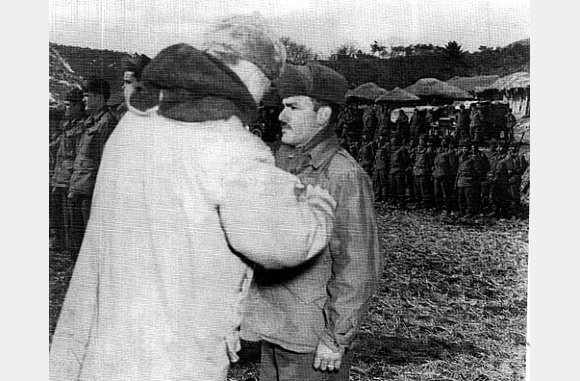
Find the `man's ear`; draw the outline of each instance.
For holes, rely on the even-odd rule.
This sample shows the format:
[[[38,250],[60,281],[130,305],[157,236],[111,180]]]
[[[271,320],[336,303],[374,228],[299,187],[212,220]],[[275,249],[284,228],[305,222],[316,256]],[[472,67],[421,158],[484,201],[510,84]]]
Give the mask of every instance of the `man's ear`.
[[[326,127],[329,123],[332,112],[332,108],[329,106],[321,106],[317,111],[317,122],[318,126],[322,127]]]

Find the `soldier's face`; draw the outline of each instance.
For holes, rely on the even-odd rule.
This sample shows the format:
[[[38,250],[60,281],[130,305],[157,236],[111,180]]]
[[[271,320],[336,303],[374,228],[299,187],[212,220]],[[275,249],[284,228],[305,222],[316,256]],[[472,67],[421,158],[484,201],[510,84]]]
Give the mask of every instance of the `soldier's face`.
[[[100,94],[94,93],[89,91],[86,95],[86,108],[88,112],[92,112],[97,110],[101,108],[104,104],[104,97]]]
[[[84,103],[81,101],[74,102],[69,101],[65,102],[65,116],[70,118],[74,118],[80,116],[84,110]]]
[[[289,145],[296,146],[303,145],[307,142],[320,130],[319,125],[319,110],[314,112],[314,104],[311,98],[307,96],[294,96],[283,99],[284,108],[278,118],[281,122],[282,138],[282,142]]]
[[[123,89],[124,94],[126,101],[130,96],[133,90],[133,87],[132,89],[133,84],[137,82],[137,79],[134,73],[134,72],[129,71],[125,71],[124,73],[122,89]]]

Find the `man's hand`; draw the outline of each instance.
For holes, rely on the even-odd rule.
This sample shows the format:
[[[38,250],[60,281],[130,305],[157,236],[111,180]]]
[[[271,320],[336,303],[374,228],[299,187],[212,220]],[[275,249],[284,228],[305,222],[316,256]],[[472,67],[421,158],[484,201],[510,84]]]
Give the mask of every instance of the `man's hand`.
[[[340,368],[342,357],[345,351],[344,347],[341,347],[338,352],[335,351],[326,345],[320,340],[317,347],[314,361],[313,365],[315,369],[323,371],[336,371]]]

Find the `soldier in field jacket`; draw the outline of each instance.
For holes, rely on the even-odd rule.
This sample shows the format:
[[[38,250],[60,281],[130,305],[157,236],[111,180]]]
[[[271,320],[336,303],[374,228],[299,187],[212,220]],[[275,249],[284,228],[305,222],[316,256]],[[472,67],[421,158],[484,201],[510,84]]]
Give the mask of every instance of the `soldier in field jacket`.
[[[106,104],[110,94],[110,88],[108,82],[99,78],[90,78],[86,87],[86,108],[89,115],[83,124],[84,131],[78,140],[72,176],[71,175],[68,197],[76,199],[80,203],[84,226],[88,223],[92,196],[96,178],[105,144],[117,124],[117,120]]]

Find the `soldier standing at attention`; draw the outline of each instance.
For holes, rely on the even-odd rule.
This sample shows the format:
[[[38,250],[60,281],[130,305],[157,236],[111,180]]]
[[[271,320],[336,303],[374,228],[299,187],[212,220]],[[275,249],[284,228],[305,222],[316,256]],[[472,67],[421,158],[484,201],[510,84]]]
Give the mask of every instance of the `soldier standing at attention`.
[[[303,381],[349,381],[349,368],[353,358],[352,343],[356,337],[382,270],[371,179],[351,156],[338,146],[338,141],[331,126],[336,105],[342,103],[347,89],[346,80],[338,73],[322,65],[287,66],[281,78],[279,89],[285,107],[279,117],[282,124],[282,146],[276,153],[276,163],[280,168],[297,175],[304,183],[324,185],[337,202],[335,227],[329,243],[318,256],[298,267],[272,271],[257,266],[242,330],[247,339],[262,341],[260,372],[260,381],[298,380]]]
[[[415,189],[415,194],[418,200],[418,208],[425,209],[430,209],[432,206],[432,199],[433,185],[431,180],[432,176],[433,162],[434,156],[430,147],[428,147],[428,136],[424,134],[419,139],[419,146],[416,152],[413,167],[413,173]]]
[[[443,138],[439,150],[434,158],[433,167],[434,195],[436,204],[438,208],[445,207],[446,214],[450,214],[452,212],[453,200],[453,183],[455,175],[457,172],[457,159],[455,153],[450,147],[450,142],[448,138]]]
[[[469,141],[460,141],[460,154],[458,170],[456,180],[456,187],[458,191],[459,203],[459,216],[475,217],[478,212],[478,205],[480,185],[480,172],[477,159],[471,154],[470,149],[471,145]]]
[[[386,201],[388,198],[389,189],[388,176],[388,166],[389,146],[388,141],[386,136],[380,135],[378,138],[378,146],[376,150],[373,168],[373,183],[375,195],[375,201]]]
[[[373,163],[374,159],[374,151],[373,142],[370,134],[364,133],[362,137],[362,145],[360,148],[358,155],[358,161],[363,169],[371,176],[372,176]]]
[[[76,155],[77,142],[84,131],[85,107],[83,100],[83,91],[75,87],[65,96],[65,104],[66,108],[65,117],[61,124],[62,131],[57,140],[57,147],[56,162],[51,180],[52,194],[53,199],[61,206],[58,219],[62,224],[62,232],[56,236],[59,247],[72,253],[75,258],[78,253],[82,240],[82,231],[83,221],[80,206],[75,198],[69,198],[68,193]]]
[[[391,140],[391,151],[389,159],[389,181],[391,189],[390,193],[394,200],[396,205],[404,209],[406,202],[407,172],[410,165],[409,155],[406,149],[403,145],[399,135],[395,135]]]
[[[73,172],[71,176],[68,197],[80,205],[83,223],[82,230],[86,227],[90,214],[91,202],[96,179],[105,144],[118,122],[106,103],[110,95],[110,87],[107,81],[94,77],[88,80],[86,87],[86,111],[88,115],[83,124],[84,130],[77,143],[76,156],[73,167]]]

